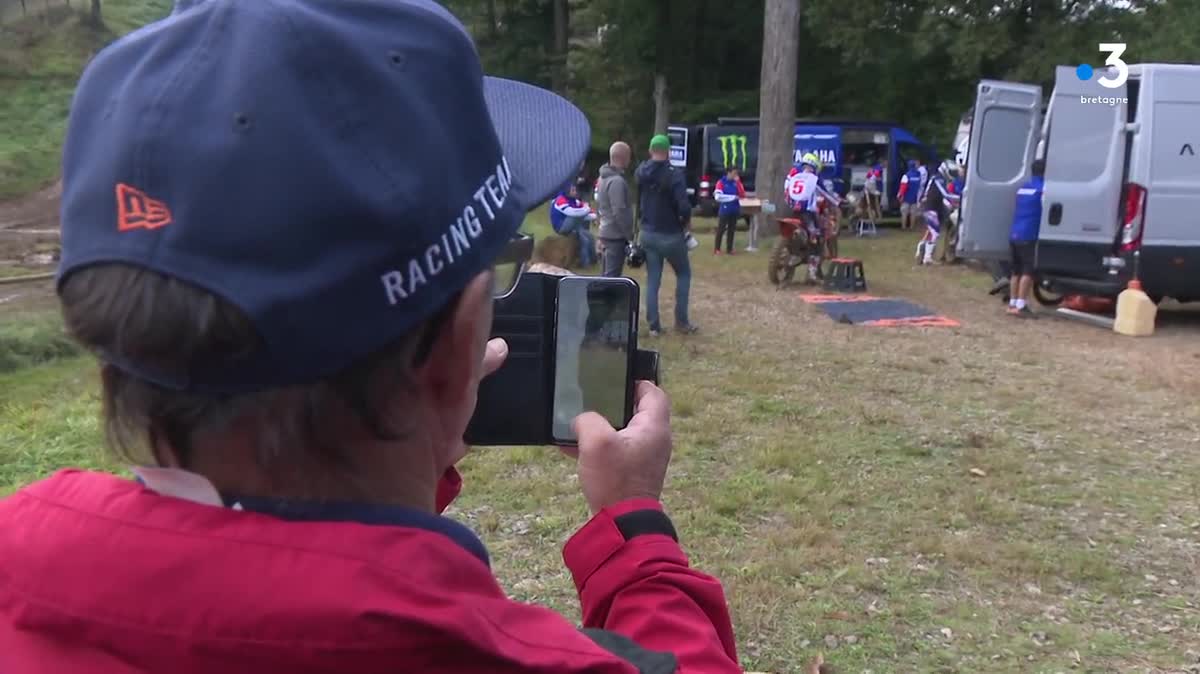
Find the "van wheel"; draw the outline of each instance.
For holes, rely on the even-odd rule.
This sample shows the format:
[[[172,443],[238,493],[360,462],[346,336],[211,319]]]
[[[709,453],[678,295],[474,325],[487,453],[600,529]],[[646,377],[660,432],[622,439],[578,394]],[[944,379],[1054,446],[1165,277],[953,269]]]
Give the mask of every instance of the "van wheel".
[[[1033,286],[1033,294],[1039,303],[1044,306],[1051,307],[1056,307],[1064,301],[1065,295],[1055,293],[1043,287],[1042,282],[1035,282]]]

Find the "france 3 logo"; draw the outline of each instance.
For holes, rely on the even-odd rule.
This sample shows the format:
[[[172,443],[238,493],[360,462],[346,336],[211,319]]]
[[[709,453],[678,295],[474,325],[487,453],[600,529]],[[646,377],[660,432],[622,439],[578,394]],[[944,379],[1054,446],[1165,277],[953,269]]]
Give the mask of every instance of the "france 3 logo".
[[[1128,66],[1121,58],[1128,46],[1124,43],[1099,43],[1099,52],[1110,54],[1103,64],[1115,69],[1115,75],[1111,71],[1097,80],[1098,84],[1110,89],[1115,89],[1124,85],[1128,78]],[[1081,64],[1076,69],[1077,77],[1082,81],[1091,80],[1095,73],[1095,69],[1090,64]]]

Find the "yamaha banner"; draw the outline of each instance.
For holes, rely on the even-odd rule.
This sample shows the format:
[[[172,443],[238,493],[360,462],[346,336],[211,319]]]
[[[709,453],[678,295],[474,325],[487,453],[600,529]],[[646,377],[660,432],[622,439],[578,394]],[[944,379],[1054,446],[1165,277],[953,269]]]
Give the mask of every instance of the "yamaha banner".
[[[795,129],[794,140],[794,159],[793,164],[798,164],[801,158],[806,154],[811,153],[816,155],[822,164],[822,170],[820,174],[822,178],[836,179],[840,177],[841,147],[841,127],[835,126],[797,125]]]

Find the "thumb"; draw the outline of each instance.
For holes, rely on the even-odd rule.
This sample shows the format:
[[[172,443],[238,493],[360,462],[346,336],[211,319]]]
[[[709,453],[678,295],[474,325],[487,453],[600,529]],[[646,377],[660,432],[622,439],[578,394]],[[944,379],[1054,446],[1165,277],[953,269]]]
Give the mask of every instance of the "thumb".
[[[600,414],[593,412],[585,412],[575,419],[573,426],[579,445],[583,446],[585,442],[589,444],[603,441],[606,436],[616,434],[615,428]]]
[[[509,350],[506,341],[502,338],[494,338],[487,341],[483,363],[483,376],[487,376],[497,371],[503,364],[506,358]]]

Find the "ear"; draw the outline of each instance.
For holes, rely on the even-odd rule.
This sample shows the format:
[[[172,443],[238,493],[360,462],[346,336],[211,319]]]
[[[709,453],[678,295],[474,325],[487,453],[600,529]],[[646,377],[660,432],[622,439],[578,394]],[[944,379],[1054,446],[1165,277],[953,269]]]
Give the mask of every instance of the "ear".
[[[460,437],[474,409],[478,384],[483,375],[482,364],[488,337],[491,331],[493,308],[493,274],[490,270],[476,276],[463,291],[453,312],[435,339],[428,358],[414,373],[415,380],[426,393],[433,408],[442,412],[444,422],[450,424],[462,424],[463,428],[453,431]]]

